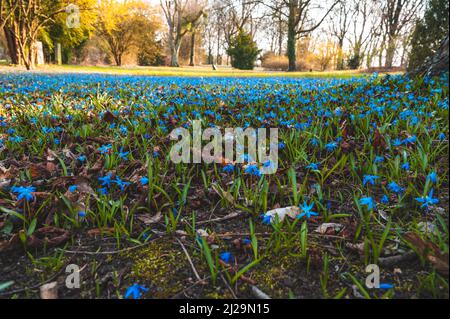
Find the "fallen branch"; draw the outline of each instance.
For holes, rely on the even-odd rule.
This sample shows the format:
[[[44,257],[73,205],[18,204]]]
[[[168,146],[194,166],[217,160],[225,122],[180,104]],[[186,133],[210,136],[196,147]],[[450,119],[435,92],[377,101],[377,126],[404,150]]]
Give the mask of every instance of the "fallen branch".
[[[183,243],[177,237],[176,239],[180,245],[185,254],[192,269],[198,281],[202,280],[197,271],[194,265],[190,256]]]
[[[196,225],[201,225],[209,223],[214,223],[224,221],[235,218],[240,216],[245,212],[240,211],[238,212],[234,212],[227,215],[223,217],[212,219],[205,221],[201,221],[196,223]]]
[[[405,261],[409,261],[415,259],[417,256],[415,252],[411,251],[401,255],[392,256],[388,257],[384,257],[383,259],[381,256],[378,260],[379,264],[382,266],[388,267],[393,266]]]

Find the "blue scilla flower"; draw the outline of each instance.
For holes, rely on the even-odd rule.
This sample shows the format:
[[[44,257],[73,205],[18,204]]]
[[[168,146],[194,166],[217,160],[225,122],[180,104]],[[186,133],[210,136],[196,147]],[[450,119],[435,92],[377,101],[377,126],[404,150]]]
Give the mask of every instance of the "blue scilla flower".
[[[362,205],[366,206],[368,210],[374,210],[372,209],[376,208],[376,204],[373,199],[372,197],[364,197],[359,200],[359,204]]]
[[[320,162],[314,163],[313,162],[306,166],[307,170],[308,169],[316,171],[319,171],[319,168]]]
[[[444,133],[440,133],[438,136],[439,141],[441,141],[441,142],[445,140],[446,138],[446,134]]]
[[[309,219],[310,218],[313,216],[318,216],[318,213],[312,211],[313,205],[314,207],[314,202],[311,202],[311,203],[309,206],[306,201],[304,201],[302,206],[300,206],[300,208],[302,211],[298,216],[297,214],[297,218],[300,218],[305,217]]]
[[[311,138],[310,140],[310,144],[314,146],[318,146],[319,144],[319,142],[317,138]]]
[[[69,187],[69,191],[70,193],[74,193],[77,189],[77,185],[72,185],[70,186]]]
[[[389,202],[389,198],[386,194],[384,195],[383,195],[380,201],[382,204],[387,205]]]
[[[397,138],[393,140],[392,145],[395,147],[401,146],[402,145],[402,141],[398,138]]]
[[[109,151],[112,147],[112,145],[110,144],[106,145],[103,145],[99,148],[98,149],[102,155],[103,154],[108,153]]]
[[[132,297],[132,299],[140,299],[142,296],[142,292],[146,293],[147,291],[148,293],[149,289],[143,286],[136,283],[129,287],[128,287],[124,295],[125,300],[126,299],[130,299],[128,298]]]
[[[247,174],[248,174],[259,177],[261,176],[261,173],[259,169],[256,165],[248,165],[245,170],[244,172]]]
[[[112,173],[108,173],[108,174],[102,177],[98,178],[98,179],[101,183],[102,186],[105,186],[109,188],[111,185],[112,181],[111,177],[112,175]]]
[[[387,188],[392,192],[398,194],[402,194],[404,192],[404,188],[403,188],[397,184],[398,183],[391,181],[393,182],[389,183]]]
[[[234,258],[232,254],[229,252],[222,252],[219,257],[220,259],[221,260],[226,263],[229,264],[232,262],[233,262]]]
[[[9,138],[11,142],[18,143],[22,142],[24,140],[23,137],[16,135],[17,136],[13,136]]]
[[[439,201],[437,198],[433,198],[433,189],[431,189],[428,194],[427,196],[421,197],[417,197],[415,200],[422,204],[420,208],[428,210],[430,208],[428,207],[436,204],[440,202]]]
[[[223,167],[223,171],[226,173],[230,173],[234,172],[235,166],[232,164],[228,164]]]
[[[122,191],[123,191],[126,186],[130,185],[130,182],[125,182],[121,180],[117,175],[116,178],[116,179],[111,182],[113,182],[118,186],[119,186]]]
[[[140,180],[140,184],[143,186],[148,185],[149,181],[148,177],[141,177]]]
[[[26,201],[30,201],[34,199],[34,197],[32,193],[36,191],[36,188],[32,186],[24,186],[26,187],[20,186],[13,186],[11,189],[11,191],[15,194],[17,194],[17,200],[20,200],[25,199]]]
[[[409,170],[410,168],[410,164],[407,162],[406,162],[402,164],[401,168],[404,170]]]
[[[417,141],[417,137],[415,135],[410,137],[409,137],[403,140],[402,143],[403,144],[408,145],[413,144]]]
[[[379,289],[386,290],[393,289],[394,287],[395,286],[389,283],[380,283],[379,288]]]
[[[384,157],[382,156],[376,156],[374,162],[375,163],[377,164],[380,163],[384,162]]]
[[[271,216],[267,214],[261,214],[262,222],[262,223],[266,225],[270,225],[272,221],[272,216]]]
[[[373,175],[364,175],[363,182],[363,186],[364,186],[368,183],[372,185],[375,185],[376,180],[379,179],[379,176]]]
[[[329,142],[331,143],[327,143],[325,146],[325,149],[330,152],[334,151],[338,146],[337,142]]]
[[[128,152],[124,152],[123,148],[120,148],[120,150],[118,154],[121,159],[125,161],[127,161],[128,160],[128,156],[130,152],[126,151]]]
[[[431,172],[430,172],[427,177],[427,181],[428,179],[431,183],[436,184],[437,182],[437,175],[435,171]]]

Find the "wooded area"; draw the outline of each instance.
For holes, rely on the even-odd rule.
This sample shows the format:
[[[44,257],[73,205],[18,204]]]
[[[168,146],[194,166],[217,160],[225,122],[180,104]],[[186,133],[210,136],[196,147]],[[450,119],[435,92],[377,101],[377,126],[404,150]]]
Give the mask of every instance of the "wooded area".
[[[46,62],[51,63],[137,65],[158,65],[179,66],[183,64],[193,66],[199,64],[234,65],[233,61],[248,59],[249,68],[260,64],[268,70],[330,70],[382,68],[386,69],[416,67],[437,51],[440,43],[448,32],[448,2],[440,0],[423,1],[419,0],[329,0],[325,1],[309,0],[164,0],[158,1],[132,0],[75,0],[69,7],[65,0],[0,0],[0,26],[3,31],[0,43],[3,48],[3,54],[10,63],[32,69],[36,63],[36,42],[42,42]],[[245,48],[254,47],[248,57],[242,54],[245,50],[235,49],[236,44]],[[240,52],[239,59],[234,59],[231,52]],[[238,36],[246,41],[237,41]]]

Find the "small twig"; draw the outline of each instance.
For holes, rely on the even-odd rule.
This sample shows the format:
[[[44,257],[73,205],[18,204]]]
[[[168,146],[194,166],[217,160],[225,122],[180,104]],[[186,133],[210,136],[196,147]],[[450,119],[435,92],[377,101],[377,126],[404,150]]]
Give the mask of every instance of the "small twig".
[[[196,225],[201,225],[211,223],[215,223],[231,219],[241,216],[244,212],[242,211],[238,211],[240,212],[234,212],[227,215],[223,217],[212,219],[211,219],[204,221],[197,222]]]
[[[186,256],[197,279],[198,280],[202,280],[197,271],[194,265],[190,256],[183,243],[177,237],[176,239],[180,245],[184,252]]]
[[[395,265],[402,262],[411,260],[415,258],[416,258],[416,254],[413,250],[402,255],[391,256],[382,258],[379,258],[378,261],[381,266],[385,266],[387,267]]]
[[[232,295],[232,296],[234,299],[238,299],[234,292],[232,288],[229,284],[224,277],[222,273],[221,272],[220,276],[225,285],[228,289]]]
[[[70,254],[74,254],[95,255],[107,255],[118,254],[141,248],[163,237],[164,236],[160,236],[160,237],[155,238],[144,243],[140,245],[130,247],[119,250],[113,251],[96,251],[98,252],[90,251],[74,251],[66,250],[59,248],[56,249],[65,253]]]

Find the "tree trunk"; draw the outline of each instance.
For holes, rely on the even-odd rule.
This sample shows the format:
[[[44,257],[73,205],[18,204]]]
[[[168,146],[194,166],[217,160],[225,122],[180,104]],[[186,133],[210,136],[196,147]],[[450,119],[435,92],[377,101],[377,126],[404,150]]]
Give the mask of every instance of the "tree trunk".
[[[338,44],[337,61],[337,67],[336,65],[337,70],[342,70],[344,69],[344,65],[343,48],[343,43],[344,39],[339,39]]]
[[[433,56],[425,61],[418,69],[412,72],[413,75],[438,76],[442,73],[448,72],[449,66],[449,36],[448,32],[444,39],[443,39],[439,48]]]
[[[395,40],[393,36],[389,36],[386,50],[386,54],[385,67],[388,68],[392,68],[393,64],[394,57],[396,49],[396,45]]]
[[[7,44],[8,54],[11,60],[11,63],[16,65],[20,64],[19,52],[16,37],[15,39],[14,31],[9,28],[5,26],[4,28],[4,32]]]
[[[282,20],[280,16],[279,21],[279,28],[278,33],[279,31],[278,40],[278,55],[280,56],[282,55],[283,39],[283,35]]]
[[[190,52],[190,66],[195,66],[195,46],[196,34],[194,30],[191,35]]]
[[[295,8],[292,4],[289,9],[288,30],[287,57],[288,55],[289,64],[288,71],[292,72],[296,71],[296,45],[297,33],[295,29],[296,28],[295,23]]]
[[[171,48],[171,61],[170,66],[173,67],[179,67],[179,61],[178,56],[179,58],[179,53],[181,42],[181,40],[173,44]]]

